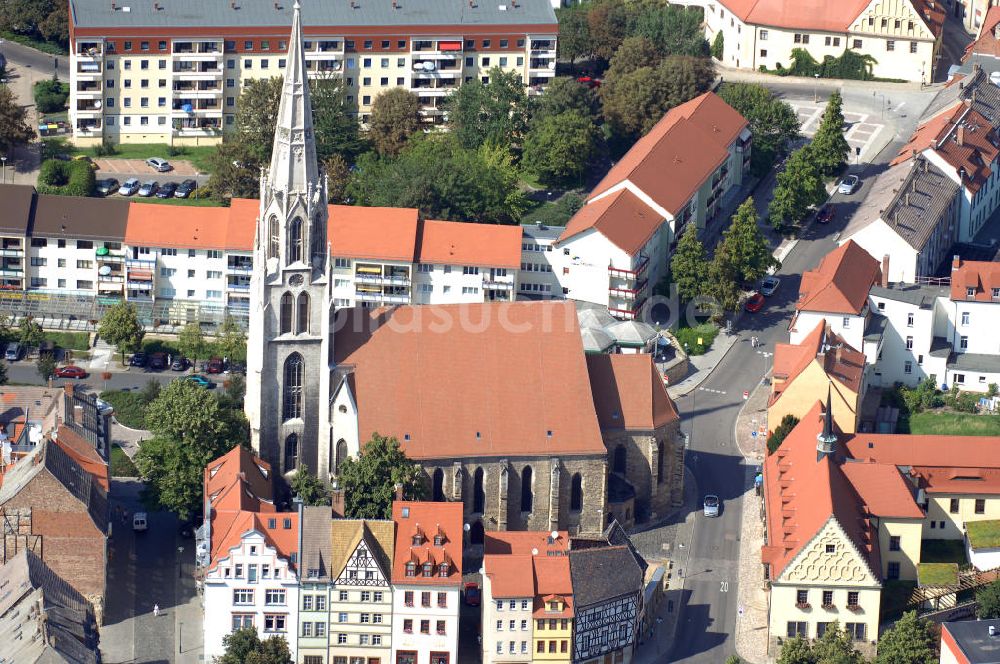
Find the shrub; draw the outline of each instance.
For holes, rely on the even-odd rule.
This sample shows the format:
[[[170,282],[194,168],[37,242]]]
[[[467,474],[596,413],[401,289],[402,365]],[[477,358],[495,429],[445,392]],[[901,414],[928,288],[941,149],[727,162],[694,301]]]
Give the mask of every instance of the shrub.
[[[724,52],[724,33],[720,30],[716,35],[711,46],[710,56],[718,60],[722,61]]]
[[[66,104],[70,94],[69,85],[55,80],[46,80],[38,82],[34,86],[34,97],[38,111],[42,113],[57,113],[66,109]]]
[[[42,163],[38,179],[38,193],[72,196],[89,196],[93,194],[96,183],[95,175],[88,161],[63,161],[52,159]]]
[[[768,454],[773,454],[780,446],[783,441],[799,422],[798,418],[791,414],[786,414],[781,421],[768,438],[767,443]]]
[[[117,148],[114,142],[108,137],[104,137],[101,144],[94,147],[94,152],[95,156],[99,157],[112,156],[118,154]]]
[[[674,336],[689,355],[700,355],[706,353],[720,330],[711,323],[703,323],[694,327],[683,327],[674,331]]]
[[[133,462],[118,445],[114,445],[111,451],[110,464],[110,472],[113,477],[138,477],[139,473]]]

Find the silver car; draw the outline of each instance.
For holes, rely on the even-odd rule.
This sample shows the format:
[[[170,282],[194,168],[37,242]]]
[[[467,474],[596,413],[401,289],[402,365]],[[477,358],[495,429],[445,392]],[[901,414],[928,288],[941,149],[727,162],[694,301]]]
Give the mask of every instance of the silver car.
[[[768,297],[774,294],[780,285],[780,279],[773,276],[768,276],[762,279],[761,284],[760,293],[765,296]]]
[[[138,191],[138,196],[145,197],[151,197],[158,191],[159,185],[157,181],[150,180],[142,184]]]
[[[148,158],[145,163],[158,172],[169,172],[173,167],[167,160],[160,158]]]
[[[704,516],[709,517],[719,517],[721,502],[719,497],[713,494],[709,494],[705,496],[703,506],[704,512]]]
[[[130,196],[136,193],[140,187],[140,181],[136,178],[128,178],[121,186],[118,190],[118,193],[123,196]]]
[[[849,175],[840,182],[838,189],[838,193],[849,195],[853,194],[857,189],[860,183],[860,178],[856,175]]]

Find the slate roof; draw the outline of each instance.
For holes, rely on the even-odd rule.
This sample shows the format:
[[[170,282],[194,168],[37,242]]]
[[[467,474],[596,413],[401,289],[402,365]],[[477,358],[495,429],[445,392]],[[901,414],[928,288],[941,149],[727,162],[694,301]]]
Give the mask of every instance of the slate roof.
[[[34,201],[35,191],[33,185],[0,184],[0,208],[5,212],[0,217],[0,233],[24,236],[27,232],[28,223],[31,217]]]
[[[1000,618],[990,620],[983,620],[952,622],[942,623],[942,648],[953,643],[960,653],[964,654],[970,664],[1000,664],[1000,637],[990,636],[989,627],[995,627],[1000,633]]]
[[[982,70],[974,70],[971,74],[942,88],[927,108],[920,124],[922,124],[958,103],[968,102],[972,108],[982,115],[996,126],[1000,125],[1000,87],[990,82],[988,73]]]
[[[126,226],[130,215],[130,203],[126,200],[38,194],[29,234],[33,236],[51,238],[67,238],[121,242],[125,239]],[[159,228],[162,233],[163,228],[162,223]]]
[[[870,291],[871,295],[895,301],[907,303],[917,306],[922,309],[932,309],[937,298],[949,296],[949,288],[945,286],[933,286],[896,283],[887,288],[875,284]]]
[[[641,592],[643,585],[643,572],[638,562],[626,546],[608,546],[604,547],[571,550],[569,556],[573,590],[577,611],[590,605],[598,604],[625,595]]]
[[[303,574],[302,578],[303,582],[329,582],[336,573],[332,568],[331,537],[333,520],[331,508],[327,506],[304,506],[302,517],[302,544],[300,568]]]

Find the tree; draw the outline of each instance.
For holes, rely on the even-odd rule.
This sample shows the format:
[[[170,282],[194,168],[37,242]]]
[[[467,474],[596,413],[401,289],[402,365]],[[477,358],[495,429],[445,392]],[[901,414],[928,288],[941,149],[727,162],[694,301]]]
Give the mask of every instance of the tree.
[[[330,495],[323,483],[315,476],[308,472],[308,467],[304,464],[300,464],[297,470],[289,482],[292,492],[301,499],[305,505],[311,506],[330,505]]]
[[[636,137],[648,131],[672,108],[693,98],[708,89],[714,78],[714,70],[709,60],[684,56],[671,56],[664,59],[656,68],[644,67],[620,76],[607,77],[600,89],[604,115],[614,131],[623,136]]]
[[[36,363],[36,368],[43,381],[47,381],[54,374],[57,364],[55,359],[51,353],[41,353]]]
[[[568,60],[572,65],[579,58],[591,55],[593,51],[593,46],[588,23],[588,6],[581,4],[575,4],[569,7],[563,7],[556,10],[559,27],[559,34],[557,43],[558,55],[561,60]]]
[[[19,342],[26,346],[32,347],[39,346],[44,339],[44,333],[40,324],[31,316],[27,315],[22,318],[18,331]]]
[[[559,115],[549,116],[534,124],[525,138],[523,156],[523,167],[536,174],[542,183],[550,186],[579,184],[596,150],[598,132],[592,122],[575,111],[568,111]]]
[[[27,121],[27,110],[20,105],[9,86],[0,85],[0,154],[10,155],[13,149],[25,144],[34,139],[35,133]]]
[[[796,224],[804,219],[810,208],[821,204],[826,198],[825,186],[811,153],[811,146],[806,145],[792,153],[786,162],[785,168],[777,174],[773,197],[768,210],[771,225],[779,229],[786,225]]]
[[[351,175],[350,166],[342,156],[338,154],[333,154],[325,161],[323,165],[327,178],[328,203],[344,203],[347,199],[346,192],[350,183]]]
[[[851,638],[846,631],[840,628],[838,622],[829,623],[822,637],[815,641],[812,647],[813,655],[817,664],[864,664],[864,658],[855,648]]]
[[[790,639],[785,640],[782,645],[780,654],[776,664],[817,664],[817,661],[812,652],[809,642],[801,637],[797,636]]]
[[[799,421],[797,417],[791,414],[786,414],[782,419],[779,424],[770,435],[767,440],[767,448],[769,454],[773,454],[780,446],[783,441],[787,436],[795,427]]]
[[[368,135],[376,151],[381,155],[396,156],[405,145],[410,136],[420,128],[421,122],[419,97],[405,88],[392,88],[379,94],[374,99],[368,124]]]
[[[800,126],[796,111],[787,103],[779,99],[767,88],[759,84],[743,83],[727,83],[719,88],[718,93],[723,100],[741,114],[748,122],[753,138],[751,157],[751,171],[758,176],[765,174],[773,165],[778,158],[785,153],[790,142],[797,138]]]
[[[704,14],[703,8],[695,6],[689,7],[668,3],[662,0],[641,0],[629,4],[628,34],[647,38],[655,44],[663,56],[676,55],[686,55],[698,57],[707,57],[710,50],[702,29]]]
[[[100,323],[98,330],[98,335],[109,343],[115,346],[121,355],[124,364],[126,353],[133,353],[139,350],[145,331],[143,327],[139,321],[135,305],[120,300],[106,311]]]
[[[708,284],[709,265],[705,248],[698,236],[697,224],[688,223],[679,240],[670,264],[670,271],[671,277],[678,290],[678,296],[684,301],[689,301],[706,291]]]
[[[33,93],[36,104],[37,110],[42,113],[58,113],[66,109],[66,105],[70,92],[69,85],[53,79],[36,82],[33,88]]]
[[[269,162],[273,146],[277,116],[281,98],[283,79],[279,76],[268,78],[251,78],[244,82],[237,103],[233,130],[229,136],[246,150],[248,160],[255,171]]]
[[[564,76],[553,78],[545,89],[545,93],[538,97],[533,109],[531,121],[532,125],[547,117],[558,115],[566,112],[574,111],[596,123],[598,112],[597,98],[592,89],[573,78]]]
[[[220,456],[240,442],[241,435],[236,426],[236,416],[233,411],[222,409],[217,398],[212,394],[187,381],[174,381],[164,388],[156,399],[146,408],[146,421],[155,435],[143,443],[134,460],[147,485],[143,500],[152,506],[173,511],[183,520],[201,510],[203,470],[208,462]]]
[[[976,592],[977,612],[978,619],[991,619],[1000,618],[1000,578],[981,588]]]
[[[730,655],[727,659],[725,664],[744,664],[743,660],[737,655]]]
[[[245,627],[223,636],[224,655],[215,659],[215,664],[292,664],[293,660],[286,638],[279,636],[272,636],[262,641],[254,627]]]
[[[247,337],[245,332],[232,316],[227,315],[218,331],[216,339],[216,346],[226,359],[230,362],[245,362],[247,353]]]
[[[372,438],[363,446],[357,459],[348,458],[341,464],[338,477],[341,486],[345,492],[345,511],[348,518],[386,519],[391,517],[391,507],[397,483],[403,484],[404,496],[408,499],[421,499],[426,491],[424,477],[419,468],[407,458],[395,438],[381,436],[374,432]]]
[[[832,175],[845,163],[850,151],[850,147],[844,135],[844,118],[842,110],[842,99],[839,91],[834,91],[830,96],[819,127],[812,141],[812,156],[821,173],[828,175]]]
[[[206,347],[205,340],[200,323],[196,322],[191,322],[184,326],[179,334],[178,341],[179,348],[183,355],[195,362],[203,355]]]
[[[341,77],[332,75],[328,77],[313,78],[309,80],[317,158],[321,164],[334,154],[339,154],[350,163],[366,149],[366,143],[360,136],[357,118],[351,114],[351,110],[346,100],[346,91]],[[268,161],[270,157],[270,149],[268,155]]]
[[[590,4],[587,18],[590,38],[593,54],[605,61],[610,60],[613,55],[627,35],[628,11],[622,0],[596,0]]]
[[[605,74],[606,78],[612,78],[633,72],[644,67],[656,67],[662,59],[663,55],[654,43],[645,37],[637,36],[632,36],[625,38],[611,58],[609,68]]]
[[[737,280],[742,283],[757,281],[780,265],[773,255],[768,242],[758,227],[758,220],[753,198],[749,197],[741,204],[732,218],[731,225],[724,231],[721,247],[733,262],[738,275]]]
[[[740,307],[742,293],[740,288],[739,273],[736,263],[728,253],[727,249],[723,246],[719,246],[716,250],[712,260],[708,267],[708,282],[706,294],[715,299],[718,305],[723,309],[729,311],[735,311]]]
[[[875,664],[936,664],[939,660],[937,645],[939,641],[938,629],[930,621],[918,617],[915,611],[905,612],[900,620],[882,634],[879,640]]]
[[[719,30],[716,34],[711,46],[711,56],[717,60],[722,61],[724,54],[724,34],[722,30]]]
[[[520,143],[528,125],[528,100],[521,74],[516,71],[506,71],[495,67],[489,71],[488,84],[475,80],[463,84],[444,100],[444,107],[448,114],[448,127],[464,148],[475,149],[487,144],[509,150]]]

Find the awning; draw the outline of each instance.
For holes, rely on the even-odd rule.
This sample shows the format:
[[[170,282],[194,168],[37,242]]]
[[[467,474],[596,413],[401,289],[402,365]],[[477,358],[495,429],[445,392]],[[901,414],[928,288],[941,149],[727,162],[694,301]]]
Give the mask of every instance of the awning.
[[[127,277],[131,280],[147,280],[151,281],[153,277],[152,271],[148,270],[130,270]]]
[[[461,51],[463,46],[462,41],[440,41],[438,44],[438,50],[443,51]]]
[[[357,272],[367,274],[371,274],[380,275],[382,271],[380,267],[364,267],[360,266],[357,268]]]

